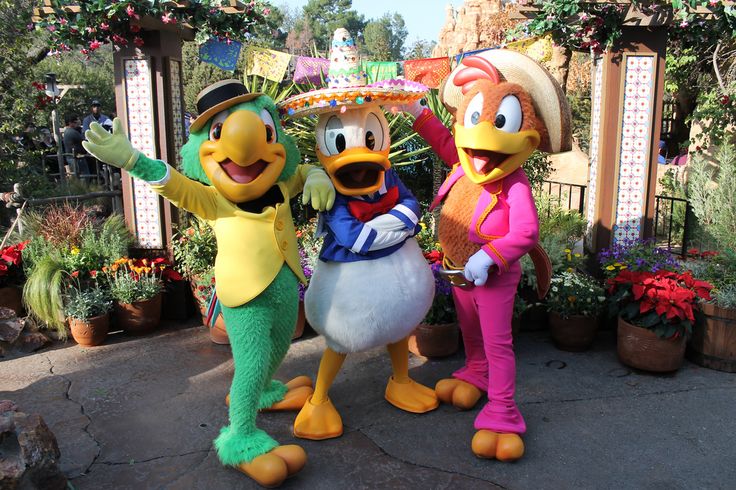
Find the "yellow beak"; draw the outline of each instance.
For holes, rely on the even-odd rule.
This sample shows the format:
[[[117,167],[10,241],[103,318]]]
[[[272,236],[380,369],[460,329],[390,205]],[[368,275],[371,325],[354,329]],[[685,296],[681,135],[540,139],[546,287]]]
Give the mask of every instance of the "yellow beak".
[[[232,202],[239,203],[250,201],[259,198],[274,185],[286,164],[286,151],[282,143],[268,143],[265,124],[257,114],[248,110],[239,110],[229,115],[223,124],[219,140],[207,140],[199,148],[200,161],[205,172],[215,188],[225,197]]]
[[[330,177],[337,191],[344,195],[363,195],[370,194],[379,190],[383,183],[385,171],[389,169],[391,165],[388,159],[389,149],[378,151],[371,150],[366,147],[357,147],[347,149],[337,155],[327,156],[317,149],[317,157]]]
[[[537,130],[527,130],[515,133],[511,133],[499,130],[490,121],[483,121],[475,126],[468,128],[459,124],[455,124],[455,141],[460,162],[467,177],[475,184],[482,185],[499,180],[519,168],[539,145],[541,138]]]

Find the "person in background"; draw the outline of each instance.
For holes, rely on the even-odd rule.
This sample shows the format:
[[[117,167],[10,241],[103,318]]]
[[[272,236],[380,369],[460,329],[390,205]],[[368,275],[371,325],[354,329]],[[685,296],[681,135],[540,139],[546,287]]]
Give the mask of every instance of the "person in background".
[[[91,102],[90,114],[85,117],[82,124],[82,135],[89,129],[91,122],[97,122],[103,126],[106,130],[111,131],[112,129],[112,121],[109,117],[102,113],[100,101],[95,99]]]
[[[667,150],[665,141],[661,140],[659,141],[658,152],[658,163],[661,164],[667,164],[666,156]]]
[[[674,165],[682,166],[687,164],[688,160],[689,140],[679,145],[679,154],[670,162]]]
[[[82,145],[83,137],[80,131],[80,122],[79,117],[75,114],[65,116],[65,126],[62,138],[67,165],[79,175],[84,175],[89,174],[89,168],[85,156],[80,156],[86,153]]]
[[[25,124],[24,129],[18,141],[21,146],[26,150],[30,151],[38,149],[35,140],[36,128],[35,123],[29,122]]]

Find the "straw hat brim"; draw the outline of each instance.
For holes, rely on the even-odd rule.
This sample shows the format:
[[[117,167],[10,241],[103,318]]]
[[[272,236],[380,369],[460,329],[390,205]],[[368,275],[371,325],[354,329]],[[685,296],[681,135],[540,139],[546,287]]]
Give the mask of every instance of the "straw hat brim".
[[[518,84],[528,92],[531,97],[537,115],[545,124],[549,137],[548,144],[542,144],[538,149],[550,153],[558,153],[568,151],[572,149],[571,114],[567,99],[560,85],[544,67],[529,57],[520,53],[505,49],[493,49],[473,55],[485,58],[494,66],[505,81]],[[463,97],[462,88],[453,83],[454,76],[465,66],[460,63],[450,74],[440,88],[440,96],[443,103],[453,115],[457,112]]]
[[[402,80],[378,82],[387,86],[375,86],[376,84],[354,87],[321,89],[303,93],[292,97],[278,104],[282,116],[297,118],[306,116],[338,111],[344,106],[353,107],[367,104],[390,105],[399,105],[409,103],[419,99],[426,95],[428,88],[415,82],[406,82]],[[390,86],[393,82],[397,86]]]
[[[209,108],[197,117],[190,127],[190,132],[195,132],[202,128],[214,115],[228,108],[243,102],[246,102],[254,99],[264,94],[262,93],[247,93],[224,101]]]

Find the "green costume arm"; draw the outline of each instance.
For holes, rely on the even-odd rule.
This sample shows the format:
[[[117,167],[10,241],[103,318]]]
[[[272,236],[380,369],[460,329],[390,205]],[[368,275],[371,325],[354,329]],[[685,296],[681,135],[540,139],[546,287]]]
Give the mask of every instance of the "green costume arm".
[[[303,164],[298,166],[296,172],[285,182],[290,196],[294,196],[303,190],[302,203],[306,205],[311,201],[312,206],[315,210],[320,211],[330,210],[334,204],[335,194],[335,190],[329,178],[323,170],[315,166]]]

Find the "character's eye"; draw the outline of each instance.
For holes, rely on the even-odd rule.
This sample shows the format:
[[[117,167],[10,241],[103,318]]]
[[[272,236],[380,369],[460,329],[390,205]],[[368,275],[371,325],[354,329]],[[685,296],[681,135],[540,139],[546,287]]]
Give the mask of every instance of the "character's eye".
[[[377,115],[373,113],[369,113],[366,118],[365,125],[365,144],[368,149],[379,151],[383,149],[384,141],[384,127]]]
[[[342,152],[346,149],[346,141],[343,129],[343,124],[338,116],[332,116],[326,123],[324,135],[324,146],[325,154],[329,156],[332,155],[336,155]]]
[[[229,115],[230,113],[226,110],[219,113],[212,118],[209,135],[209,139],[212,141],[216,141],[220,139],[221,135],[222,129],[223,124]]]
[[[473,127],[477,125],[480,121],[480,117],[483,109],[483,105],[484,101],[482,93],[478,93],[472,98],[465,111],[464,124],[465,127]]]
[[[510,133],[515,133],[519,131],[522,125],[523,115],[519,99],[513,95],[508,95],[502,99],[494,121],[495,127],[502,131]]]
[[[267,143],[275,143],[277,139],[276,127],[273,118],[271,114],[268,110],[264,109],[260,112],[260,117],[263,122],[265,126],[266,134],[266,139]]]

